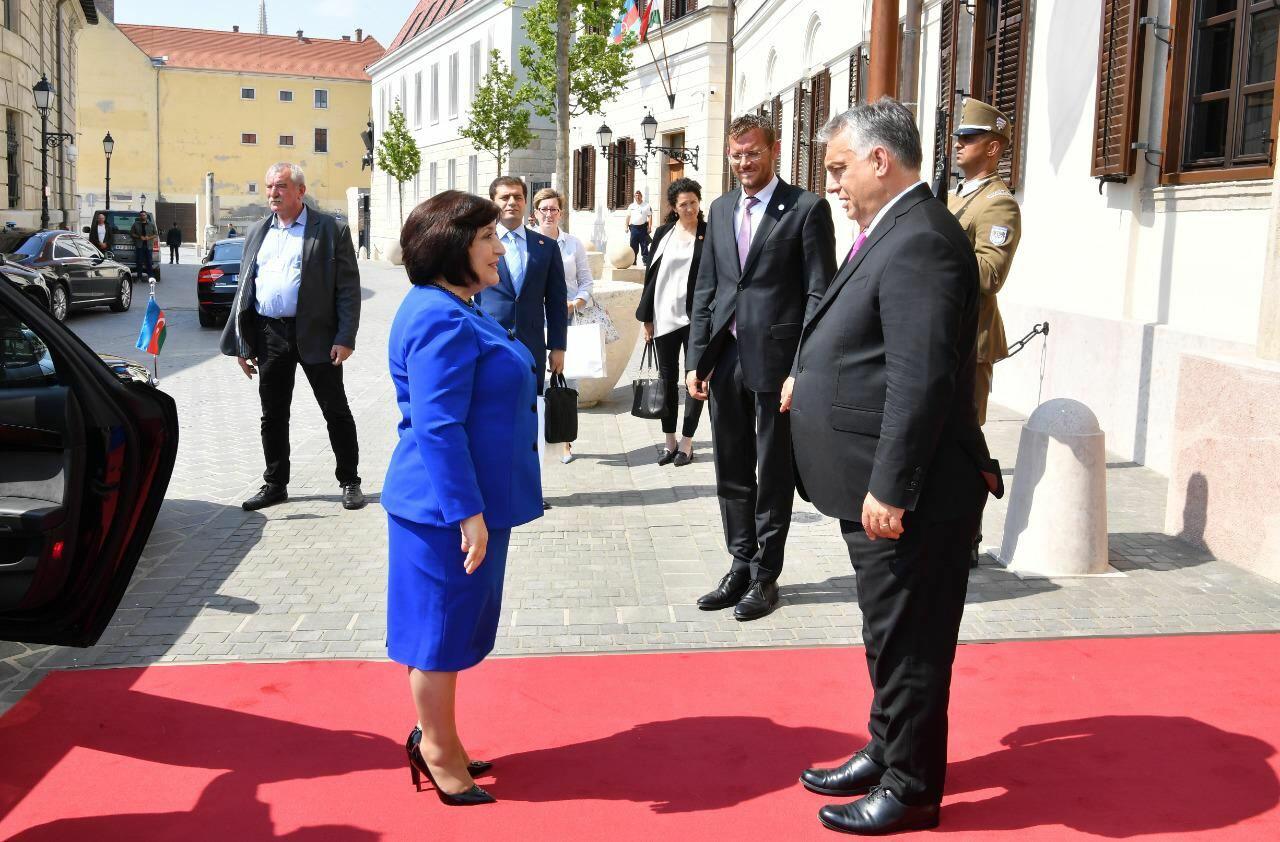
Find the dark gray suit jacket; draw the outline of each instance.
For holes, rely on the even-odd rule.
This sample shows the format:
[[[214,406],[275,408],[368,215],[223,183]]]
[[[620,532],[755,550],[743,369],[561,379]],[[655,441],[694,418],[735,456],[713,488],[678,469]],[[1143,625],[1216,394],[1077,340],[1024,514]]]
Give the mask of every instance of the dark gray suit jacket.
[[[354,249],[347,225],[331,216],[308,206],[303,246],[301,279],[296,320],[298,352],[303,363],[312,364],[329,362],[332,345],[340,345],[354,349],[359,322],[361,299],[360,280]],[[257,255],[274,215],[268,215],[246,231],[236,298],[221,337],[221,350],[225,355],[256,359],[257,318],[255,284]]]
[[[755,392],[777,392],[791,369],[803,323],[817,306],[835,270],[834,233],[830,207],[823,198],[780,180],[754,234],[744,267],[740,268],[732,214],[743,193],[739,187],[711,202],[706,239],[695,285],[686,367],[704,379],[714,369],[729,333],[730,321],[736,316],[740,365],[745,386]]]
[[[918,519],[948,519],[980,509],[988,491],[1002,493],[998,467],[990,458],[973,400],[979,287],[976,259],[964,231],[946,207],[922,184],[902,198],[875,227],[854,258],[842,266],[804,328],[796,363],[792,411],[793,446],[802,495],[826,515],[857,522],[868,490],[882,502],[912,511]]]

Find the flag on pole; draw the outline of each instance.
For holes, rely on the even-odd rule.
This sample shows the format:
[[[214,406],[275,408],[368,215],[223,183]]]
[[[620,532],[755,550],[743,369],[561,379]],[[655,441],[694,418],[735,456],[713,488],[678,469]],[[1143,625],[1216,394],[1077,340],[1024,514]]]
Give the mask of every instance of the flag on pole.
[[[153,294],[149,298],[136,348],[154,356],[159,354],[165,341],[167,329],[164,311],[159,306]]]
[[[635,34],[637,45],[645,40],[650,27],[661,24],[660,4],[652,0],[626,0],[625,7],[611,30],[610,39],[613,44],[621,44],[629,34]]]

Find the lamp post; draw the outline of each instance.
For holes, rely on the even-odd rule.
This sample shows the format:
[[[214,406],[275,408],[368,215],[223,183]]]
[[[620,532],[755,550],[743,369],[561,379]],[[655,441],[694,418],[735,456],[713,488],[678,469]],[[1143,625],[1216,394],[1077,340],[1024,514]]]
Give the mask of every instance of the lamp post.
[[[145,212],[145,203],[147,198],[145,192],[140,195],[140,212]]]
[[[114,147],[114,141],[109,131],[104,137],[102,142],[106,160],[106,200],[105,209],[110,211],[110,174],[111,158]]]
[[[647,175],[647,162],[645,156],[635,156],[612,149],[613,132],[607,124],[603,124],[596,133],[602,156],[607,160],[620,160],[623,164],[639,170]]]
[[[698,163],[700,152],[700,146],[696,146],[691,150],[685,147],[670,147],[653,143],[656,137],[658,126],[658,122],[649,111],[641,123],[646,145],[646,152],[649,156],[653,156],[660,152],[664,154],[671,160],[678,160],[686,164],[690,164],[694,170],[698,170]]]
[[[41,201],[42,205],[41,218],[41,227],[46,230],[49,226],[47,153],[49,149],[56,148],[69,141],[74,141],[74,135],[62,132],[49,133],[47,127],[48,117],[56,92],[54,86],[48,81],[46,76],[42,74],[42,79],[33,86],[32,91],[36,106],[41,118]]]

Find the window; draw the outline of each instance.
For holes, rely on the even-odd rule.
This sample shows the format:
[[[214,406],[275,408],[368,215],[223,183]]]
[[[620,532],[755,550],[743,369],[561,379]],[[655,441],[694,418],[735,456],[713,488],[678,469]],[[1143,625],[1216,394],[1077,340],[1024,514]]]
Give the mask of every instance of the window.
[[[1136,151],[1131,148],[1136,136],[1141,95],[1139,85],[1145,36],[1138,22],[1146,0],[1104,0],[1100,42],[1095,104],[1094,141],[1091,175],[1122,180],[1135,172]]]
[[[16,0],[0,0],[0,3],[3,7],[3,18],[1,22],[4,28],[16,32],[18,27],[19,11]]]
[[[413,124],[414,128],[421,128],[422,120],[422,74],[420,71],[415,73],[414,78],[413,119]]]
[[[696,10],[699,5],[699,0],[664,0],[663,7],[663,23],[677,19]]]
[[[53,258],[71,258],[79,256],[74,248],[72,241],[68,238],[64,237],[59,237],[55,242],[53,252]]]
[[[957,79],[958,66],[957,51],[957,33],[961,3],[956,0],[943,0],[940,10],[939,63],[939,85],[938,100],[941,111],[935,125],[933,173],[935,183],[944,178],[949,190],[951,180],[950,163],[951,131],[958,112]]]
[[[247,185],[247,194],[258,194],[258,182],[249,182]]]
[[[254,88],[242,87],[240,92],[241,100],[252,100],[256,99],[256,91]]]
[[[1280,8],[1271,0],[1177,0],[1175,7],[1175,47],[1171,66],[1163,160],[1166,183],[1189,183],[1230,179],[1268,178],[1272,175],[1274,150],[1277,40],[1280,35]]]
[[[596,147],[589,145],[585,145],[574,151],[573,167],[574,179],[573,208],[577,210],[595,210],[595,205]]]
[[[831,116],[831,71],[825,69],[810,78],[807,85],[797,85],[792,99],[793,117],[791,152],[791,182],[821,196],[824,180],[822,161],[827,151],[826,143],[818,143],[818,132]]]
[[[447,163],[447,189],[456,189],[456,160],[451,158]]]
[[[327,128],[316,128],[314,132],[314,152],[319,153],[328,153],[328,132]]]
[[[294,135],[279,135],[279,145],[283,147],[290,147],[294,146]]]
[[[469,106],[473,103],[481,82],[482,75],[481,52],[481,42],[476,42],[471,45],[470,54],[470,76],[467,102]]]
[[[53,359],[47,347],[40,337],[7,308],[0,308],[0,389],[29,389],[35,387],[52,387],[60,385]]]
[[[6,113],[5,130],[5,144],[7,179],[7,208],[20,208],[22,188],[20,160],[21,156],[20,114],[9,109]]]
[[[1023,87],[1029,57],[1027,16],[1024,12],[1025,0],[979,0],[975,7],[972,79],[973,96],[998,108],[1012,121],[1011,132],[1013,139],[1000,164],[1000,174],[1012,190],[1017,191],[1020,173],[1020,130],[1025,110]]]
[[[468,192],[475,194],[478,192],[478,155],[470,155],[468,161]]]
[[[294,93],[290,90],[279,90],[279,101],[283,103],[290,103],[294,101]]]
[[[429,193],[433,196],[439,192],[438,187],[438,164],[432,161],[429,165],[429,179],[428,183],[429,189]]]
[[[387,124],[387,90],[385,87],[379,90],[379,107],[378,118],[380,124],[379,129],[384,132]]]
[[[456,52],[449,57],[449,74],[448,85],[449,83],[448,115],[451,119],[458,117],[459,87],[459,57]]]
[[[313,104],[316,109],[327,109],[329,106],[329,102],[328,91],[325,89],[316,89],[314,92]]]
[[[621,138],[614,142],[609,163],[607,193],[609,210],[625,209],[631,203],[634,190],[634,168],[624,160],[625,156],[635,156],[635,141],[630,138]]]
[[[406,116],[409,116],[409,107],[407,93],[407,76],[402,76],[399,81],[399,96],[396,104]]]
[[[440,118],[439,74],[439,64],[433,64],[430,70],[429,85],[430,109],[430,120],[432,124],[438,123]]]
[[[257,137],[256,133],[241,133],[241,143],[247,145],[257,145]]]

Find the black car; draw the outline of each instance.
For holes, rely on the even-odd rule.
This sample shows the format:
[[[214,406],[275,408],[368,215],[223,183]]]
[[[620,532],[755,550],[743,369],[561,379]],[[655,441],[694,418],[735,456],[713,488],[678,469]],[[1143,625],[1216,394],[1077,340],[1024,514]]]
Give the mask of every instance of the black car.
[[[43,273],[37,270],[29,269],[19,264],[9,263],[0,253],[0,278],[7,282],[11,286],[29,297],[46,310],[50,309],[51,299],[50,288]]]
[[[153,527],[174,467],[178,441],[178,419],[174,400],[156,388],[139,367],[127,364],[110,366],[36,302],[10,284],[0,282],[0,466],[0,609],[0,640],[88,647],[99,639],[121,599]]]
[[[245,241],[243,237],[218,240],[211,247],[204,263],[197,274],[197,297],[199,322],[202,327],[214,327],[229,314],[238,286],[238,276]]]
[[[135,246],[130,235],[131,226],[137,221],[139,211],[114,209],[110,210],[100,209],[89,218],[96,220],[98,212],[104,214],[108,225],[115,230],[114,237],[108,248],[118,261],[127,266],[135,278],[141,278],[144,273],[137,265]],[[149,275],[157,281],[161,281],[161,256],[159,238],[151,244],[152,254],[152,271]],[[87,225],[82,231],[86,235],[90,233]],[[164,232],[157,227],[157,233],[161,238]],[[155,225],[155,220],[151,217],[150,221]]]
[[[70,310],[107,305],[113,312],[123,312],[130,308],[132,301],[132,273],[128,267],[114,259],[114,252],[106,256],[81,235],[61,230],[28,230],[15,228],[0,231],[0,254],[4,254],[6,261],[43,272],[49,287],[50,297],[49,312],[61,322]]]

